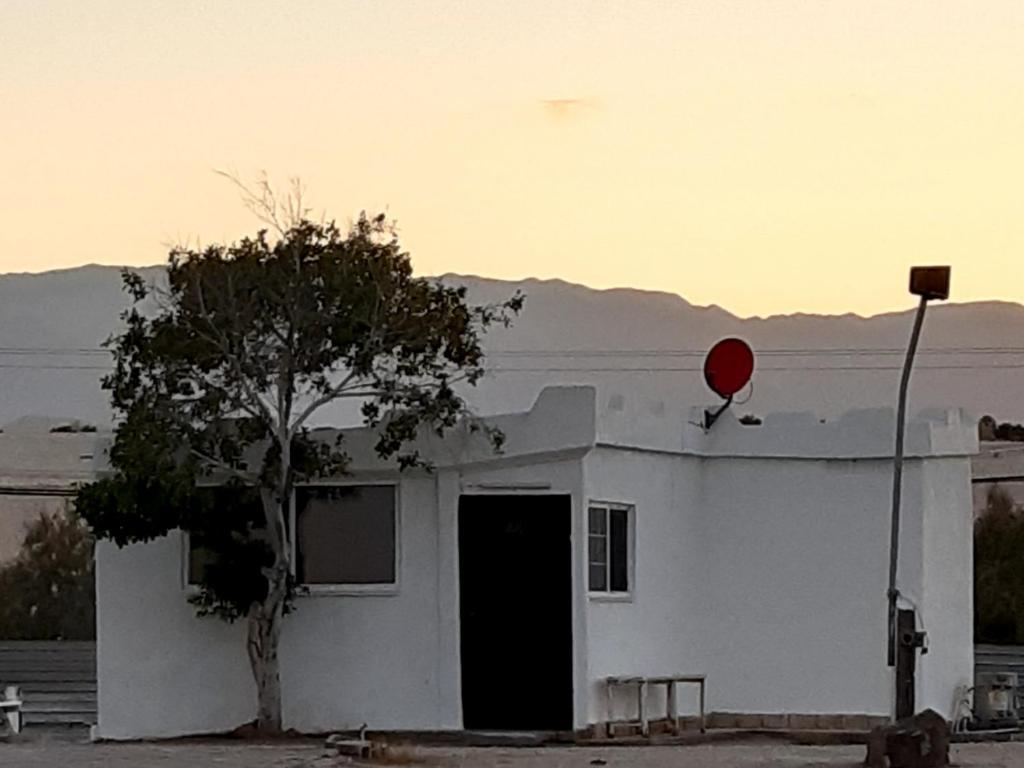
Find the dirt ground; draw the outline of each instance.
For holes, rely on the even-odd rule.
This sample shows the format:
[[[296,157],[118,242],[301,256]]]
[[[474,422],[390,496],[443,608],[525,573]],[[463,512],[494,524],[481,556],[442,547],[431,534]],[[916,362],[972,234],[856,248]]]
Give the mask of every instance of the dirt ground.
[[[586,768],[603,765],[612,768],[805,768],[821,766],[852,768],[861,764],[865,752],[862,746],[822,747],[790,746],[769,742],[675,747],[627,747],[605,748],[562,747],[538,748],[410,748],[399,752],[389,765],[440,768]],[[232,742],[187,742],[152,744],[90,744],[80,738],[35,736],[0,745],[0,765],[4,768],[38,768],[44,766],[72,766],[76,768],[329,768],[344,764],[323,757],[322,747],[317,743],[266,745]],[[1024,743],[954,745],[952,756],[955,765],[974,768],[1024,768]]]

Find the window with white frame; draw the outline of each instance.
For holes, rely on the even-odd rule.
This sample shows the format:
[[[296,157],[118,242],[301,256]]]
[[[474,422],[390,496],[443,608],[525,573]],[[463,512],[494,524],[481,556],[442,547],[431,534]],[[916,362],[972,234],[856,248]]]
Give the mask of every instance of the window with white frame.
[[[397,571],[396,522],[396,487],[392,485],[344,485],[304,487],[297,488],[295,496],[296,575],[299,583],[307,586],[326,585],[395,585]]]
[[[629,505],[593,503],[588,508],[588,532],[589,592],[600,594],[628,594],[630,590],[630,578],[631,520],[633,509]]]

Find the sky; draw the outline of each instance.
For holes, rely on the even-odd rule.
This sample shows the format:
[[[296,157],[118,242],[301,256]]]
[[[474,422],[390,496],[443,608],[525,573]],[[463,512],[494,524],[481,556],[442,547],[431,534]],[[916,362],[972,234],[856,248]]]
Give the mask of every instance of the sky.
[[[259,226],[217,169],[251,182],[264,173],[279,188],[298,176],[315,211],[345,222],[365,209],[394,217],[419,274],[466,273],[501,278],[559,278],[592,286],[665,290],[746,316],[794,312],[870,313],[910,307],[906,275],[911,264],[952,264],[952,299],[1024,301],[1024,4],[1017,0],[683,2],[545,0],[321,1],[0,0],[0,272],[35,272],[90,263],[145,265],[163,261],[170,243],[233,241]]]

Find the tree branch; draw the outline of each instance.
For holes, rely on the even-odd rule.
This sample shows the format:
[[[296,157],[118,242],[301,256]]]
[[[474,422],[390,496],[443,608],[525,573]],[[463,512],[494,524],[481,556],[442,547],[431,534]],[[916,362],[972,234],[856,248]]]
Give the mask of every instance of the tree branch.
[[[237,355],[232,352],[226,339],[219,332],[216,324],[208,312],[205,301],[201,281],[197,278],[194,283],[201,316],[214,333],[214,338],[203,337],[219,347],[234,369],[240,386],[248,397],[255,403],[273,429],[276,430],[278,422],[274,420],[272,410],[257,391],[250,386]],[[261,414],[251,414],[257,417]],[[199,329],[194,329],[199,333]]]
[[[317,398],[304,409],[296,419],[289,430],[289,438],[293,438],[308,418],[321,407],[332,401],[342,397],[363,396],[365,395],[355,395],[345,392],[345,386],[355,379],[357,374],[350,372],[337,386],[333,387],[326,393]],[[372,396],[370,393],[364,396]]]
[[[264,174],[258,184],[259,193],[251,189],[239,179],[237,175],[224,171],[214,169],[215,173],[229,180],[241,193],[243,203],[250,212],[260,221],[276,230],[283,238],[286,234],[287,228],[281,221],[278,215],[279,206],[274,195],[273,190]]]

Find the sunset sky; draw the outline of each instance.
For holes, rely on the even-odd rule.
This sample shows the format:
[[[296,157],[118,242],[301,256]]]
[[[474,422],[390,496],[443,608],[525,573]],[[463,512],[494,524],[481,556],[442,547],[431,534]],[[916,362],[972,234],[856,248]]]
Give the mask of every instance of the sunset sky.
[[[213,171],[227,168],[250,180],[263,170],[279,185],[299,175],[315,208],[344,221],[362,210],[386,210],[396,221],[421,274],[457,272],[504,278],[556,277],[597,287],[625,286],[665,290],[745,315],[800,311],[869,313],[907,307],[906,272],[911,263],[951,263],[955,300],[1024,300],[1024,7],[1021,0],[884,2],[484,1],[406,2],[112,1],[0,0],[0,271],[39,271],[88,263],[152,264],[163,260],[168,242],[234,239],[256,228],[234,189]]]

